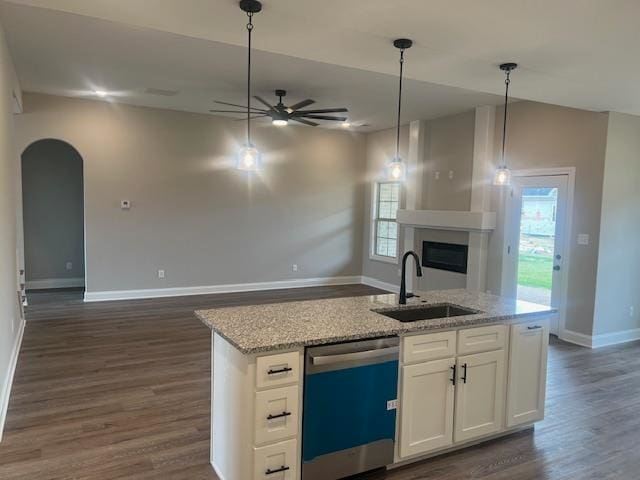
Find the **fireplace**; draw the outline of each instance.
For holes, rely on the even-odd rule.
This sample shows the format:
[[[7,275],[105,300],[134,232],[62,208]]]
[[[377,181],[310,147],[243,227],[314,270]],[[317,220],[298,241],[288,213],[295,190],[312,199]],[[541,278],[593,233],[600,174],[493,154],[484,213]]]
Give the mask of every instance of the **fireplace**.
[[[422,252],[422,266],[431,268],[467,274],[468,245],[423,241]]]

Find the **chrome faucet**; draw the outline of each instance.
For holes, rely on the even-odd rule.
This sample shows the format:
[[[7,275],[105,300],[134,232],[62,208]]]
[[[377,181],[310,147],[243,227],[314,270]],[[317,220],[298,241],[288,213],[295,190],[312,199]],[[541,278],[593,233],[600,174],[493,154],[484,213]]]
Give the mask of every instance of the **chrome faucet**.
[[[407,251],[404,255],[402,259],[401,282],[399,298],[399,304],[406,304],[406,299],[415,296],[411,293],[406,294],[406,261],[409,256],[413,256],[416,266],[416,273],[417,277],[422,277],[422,271],[419,258],[417,254],[413,251]]]

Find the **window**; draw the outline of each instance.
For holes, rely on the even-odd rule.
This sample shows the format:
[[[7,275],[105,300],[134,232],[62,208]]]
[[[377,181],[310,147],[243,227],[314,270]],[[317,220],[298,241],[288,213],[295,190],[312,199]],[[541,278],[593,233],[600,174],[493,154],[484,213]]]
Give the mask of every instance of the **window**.
[[[384,257],[384,259],[394,259],[397,257],[398,235],[398,226],[396,222],[396,215],[399,207],[401,182],[381,182],[376,184],[375,193],[373,231],[373,247],[372,252],[374,257]]]

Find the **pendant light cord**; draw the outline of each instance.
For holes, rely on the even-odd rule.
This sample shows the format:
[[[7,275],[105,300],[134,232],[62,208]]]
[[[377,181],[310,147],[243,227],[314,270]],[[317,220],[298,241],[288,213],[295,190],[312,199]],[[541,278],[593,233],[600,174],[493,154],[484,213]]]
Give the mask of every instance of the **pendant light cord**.
[[[400,49],[400,58],[399,62],[400,64],[399,87],[398,105],[397,114],[397,121],[396,144],[396,157],[393,161],[399,161],[400,156],[399,155],[400,133],[401,104],[402,102],[403,75],[404,49]]]
[[[246,26],[248,34],[248,58],[247,81],[247,146],[250,147],[251,145],[250,113],[251,83],[251,60],[252,38],[253,23],[252,22],[253,12],[246,12],[249,20]]]
[[[502,151],[502,167],[506,167],[505,155],[506,135],[507,122],[508,100],[508,94],[510,82],[510,75],[511,71],[507,69],[506,73],[505,86],[505,96],[504,111],[503,128]]]

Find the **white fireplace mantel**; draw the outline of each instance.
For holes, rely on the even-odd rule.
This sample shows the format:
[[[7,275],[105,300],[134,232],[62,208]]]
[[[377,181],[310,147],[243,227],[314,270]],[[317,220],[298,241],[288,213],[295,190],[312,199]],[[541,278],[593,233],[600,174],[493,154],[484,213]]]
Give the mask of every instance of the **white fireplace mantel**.
[[[435,210],[418,210],[400,209],[397,213],[397,222],[402,225],[418,228],[423,228],[477,232],[489,232],[495,229],[496,225],[496,212],[488,212],[455,211]]]

